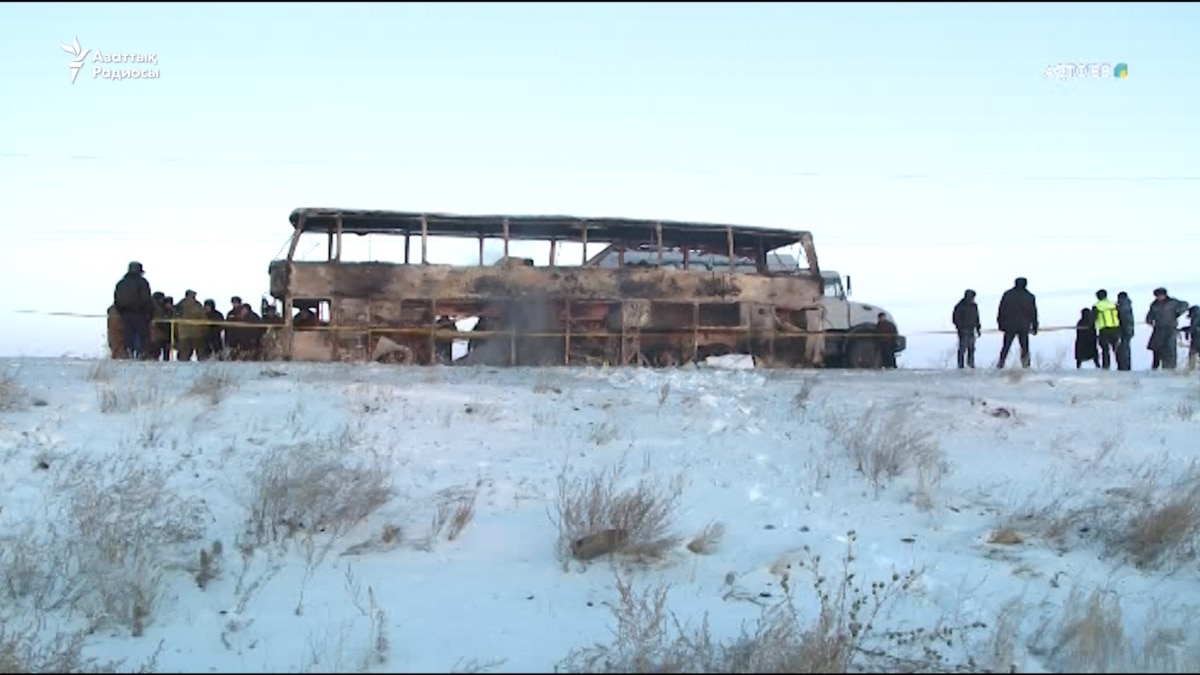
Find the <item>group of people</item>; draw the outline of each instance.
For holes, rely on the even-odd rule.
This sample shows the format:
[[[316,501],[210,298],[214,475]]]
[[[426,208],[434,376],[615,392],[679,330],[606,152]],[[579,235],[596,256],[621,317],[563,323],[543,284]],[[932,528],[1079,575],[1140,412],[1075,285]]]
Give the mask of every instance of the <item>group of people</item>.
[[[114,302],[108,311],[108,336],[109,348],[113,358],[143,360],[259,360],[262,355],[262,340],[269,326],[283,321],[271,311],[264,311],[265,316],[260,316],[238,296],[231,297],[231,310],[223,315],[211,298],[200,303],[194,290],[187,290],[182,300],[176,305],[174,298],[161,292],[152,292],[141,263],[131,261],[127,272],[114,288]]]
[[[1077,369],[1090,360],[1098,368],[1111,369],[1114,359],[1118,370],[1131,371],[1131,347],[1135,326],[1132,301],[1124,290],[1118,293],[1116,303],[1109,299],[1107,290],[1102,289],[1095,292],[1096,300],[1092,307],[1083,308],[1076,327],[1075,358]],[[1171,297],[1165,288],[1155,288],[1144,322],[1153,328],[1146,348],[1152,352],[1152,369],[1174,370],[1177,366],[1177,339],[1181,331],[1189,344],[1187,370],[1193,370],[1200,355],[1200,307]],[[1030,367],[1029,337],[1037,335],[1039,325],[1036,297],[1028,289],[1027,279],[1020,277],[1001,297],[997,317],[998,328],[1004,336],[996,368],[1003,368],[1014,341],[1019,343],[1022,368]],[[975,368],[975,342],[982,332],[975,290],[967,290],[954,308],[952,318],[958,335],[957,368]],[[1189,326],[1178,328],[1179,318],[1186,315],[1190,318]]]

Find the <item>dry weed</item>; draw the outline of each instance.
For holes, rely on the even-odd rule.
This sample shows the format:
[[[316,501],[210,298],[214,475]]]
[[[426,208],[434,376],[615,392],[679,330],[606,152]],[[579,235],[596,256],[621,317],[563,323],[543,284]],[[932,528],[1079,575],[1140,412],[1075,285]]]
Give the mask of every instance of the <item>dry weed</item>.
[[[459,659],[451,669],[450,673],[457,674],[461,673],[468,674],[472,674],[485,673],[493,669],[503,666],[507,661],[507,659],[497,658],[482,660],[472,658],[468,660]]]
[[[557,394],[562,394],[562,389],[551,384],[546,372],[538,372],[538,374],[533,387],[533,392],[537,394],[544,394],[550,392]]]
[[[355,433],[348,429],[313,441],[275,448],[261,459],[252,478],[252,492],[247,534],[255,544],[262,545],[288,538],[300,531],[327,534],[335,538],[357,525],[392,498],[393,489],[389,470],[383,458],[364,449]]]
[[[239,385],[239,381],[230,370],[222,366],[208,365],[192,382],[187,391],[187,395],[205,398],[213,406],[219,405],[230,390],[235,388]]]
[[[577,540],[604,532],[621,533],[613,541],[615,553],[627,554],[645,560],[660,558],[681,540],[673,531],[676,506],[683,490],[682,476],[665,484],[643,476],[633,487],[622,490],[620,486],[625,476],[625,459],[606,470],[600,470],[585,476],[570,478],[566,468],[558,477],[556,512],[550,519],[558,528],[557,552],[565,567],[569,566]]]
[[[1036,537],[1053,544],[1063,551],[1081,543],[1098,542],[1106,554],[1119,557],[1142,569],[1165,569],[1171,572],[1196,559],[1200,541],[1200,464],[1193,462],[1180,471],[1168,457],[1144,463],[1135,469],[1128,485],[1095,492],[1069,484],[1044,491],[1057,496],[1052,501],[1039,507],[1026,507],[1002,523],[1000,529],[1010,529],[1025,538]]]
[[[472,487],[454,487],[441,490],[435,498],[435,506],[427,533],[421,541],[417,543],[417,549],[431,551],[444,532],[447,540],[452,541],[458,538],[474,516],[479,483]]]
[[[61,611],[85,617],[90,630],[114,625],[128,627],[134,636],[141,635],[162,597],[164,575],[178,548],[200,537],[208,515],[202,502],[181,500],[166,487],[168,474],[134,458],[104,463],[79,461],[62,472],[67,478],[57,486],[63,493],[62,510],[49,522],[35,527],[28,523],[0,548],[0,594],[8,607],[21,608],[32,614]]]
[[[639,593],[628,580],[617,576],[618,601],[612,608],[617,623],[612,642],[571,651],[559,665],[556,672],[611,673],[810,673],[954,671],[969,670],[970,662],[955,664],[943,655],[944,646],[965,631],[985,626],[979,622],[960,629],[946,626],[898,631],[883,630],[879,625],[894,602],[909,591],[920,572],[892,573],[889,580],[862,584],[853,568],[854,535],[850,532],[839,584],[829,589],[830,578],[820,569],[820,557],[813,555],[783,568],[784,600],[765,609],[753,631],[745,630],[733,640],[714,639],[705,616],[695,628],[688,627],[668,610],[668,586],[656,586]],[[814,595],[813,602],[797,601],[787,575],[792,568],[808,570]],[[811,620],[803,619],[800,608],[814,605],[819,609]]]
[[[87,631],[59,632],[48,638],[44,638],[36,627],[18,628],[14,621],[0,621],[0,673],[6,674],[27,673],[114,673],[121,672],[156,673],[163,643],[159,643],[154,653],[137,670],[121,671],[124,661],[118,660],[104,662],[84,656],[82,652],[88,635]]]
[[[0,412],[11,412],[23,410],[28,402],[26,392],[15,373],[7,372],[0,376]]]
[[[877,496],[889,480],[899,476],[912,467],[918,468],[918,491],[927,494],[930,487],[937,485],[948,466],[943,456],[935,433],[915,423],[912,404],[895,403],[883,408],[871,404],[862,412],[857,420],[826,415],[822,421],[832,440],[842,446],[855,464],[855,468],[868,479]]]
[[[1152,503],[1143,502],[1124,524],[1123,528],[1110,538],[1109,546],[1126,554],[1138,568],[1152,568],[1163,562],[1172,565],[1182,565],[1195,559],[1197,541],[1200,534],[1200,475],[1189,480],[1170,486]]]
[[[115,367],[112,360],[102,359],[96,361],[89,369],[86,378],[88,381],[97,382],[109,382],[113,378]]]
[[[699,555],[704,555],[713,553],[719,545],[724,535],[724,525],[718,521],[710,524],[695,535],[687,545],[688,550]]]
[[[106,382],[102,382],[97,385],[98,406],[101,413],[116,414],[129,413],[139,409],[161,407],[167,403],[156,386],[139,383],[135,385],[125,384],[116,385]]]
[[[808,403],[812,392],[818,382],[817,378],[809,376],[803,379],[799,389],[792,399],[793,406],[799,411],[803,412],[807,411]]]
[[[1068,672],[1122,672],[1122,668],[1116,671],[1108,670],[1125,660],[1125,655],[1129,649],[1121,620],[1121,607],[1115,596],[1100,590],[1095,590],[1086,597],[1077,588],[1072,590],[1064,607],[1056,633],[1054,645],[1049,654],[1050,661],[1066,666]]]
[[[220,577],[222,565],[223,544],[218,540],[212,543],[209,548],[200,548],[197,565],[192,571],[192,575],[201,590],[205,590],[209,582]]]
[[[594,427],[590,433],[588,439],[592,443],[598,446],[602,446],[607,444],[619,437],[619,428],[613,423],[608,421],[604,421]]]

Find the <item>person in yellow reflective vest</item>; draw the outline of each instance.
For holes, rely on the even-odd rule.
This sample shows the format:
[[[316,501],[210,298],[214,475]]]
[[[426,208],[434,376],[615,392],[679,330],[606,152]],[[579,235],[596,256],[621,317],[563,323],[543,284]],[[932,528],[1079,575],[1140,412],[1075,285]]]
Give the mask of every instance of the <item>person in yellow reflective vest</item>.
[[[1116,353],[1121,337],[1121,329],[1117,305],[1107,298],[1107,291],[1103,289],[1096,291],[1097,300],[1092,309],[1102,357],[1102,367],[1110,370],[1112,363],[1112,358]]]

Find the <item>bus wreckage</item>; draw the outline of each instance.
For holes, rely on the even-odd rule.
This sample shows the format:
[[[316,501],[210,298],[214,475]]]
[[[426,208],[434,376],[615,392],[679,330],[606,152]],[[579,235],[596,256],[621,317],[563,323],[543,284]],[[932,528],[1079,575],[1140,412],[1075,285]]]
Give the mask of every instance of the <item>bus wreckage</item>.
[[[727,354],[750,354],[760,367],[878,367],[882,356],[873,330],[879,308],[848,301],[838,275],[820,271],[811,233],[804,231],[650,220],[553,216],[494,216],[309,208],[291,213],[293,232],[286,259],[270,263],[270,293],[286,318],[306,309],[320,319],[311,325],[283,325],[274,331],[269,357],[298,361],[377,361],[422,365],[550,366],[607,364],[667,367]],[[350,262],[343,259],[343,242],[348,236],[387,235],[404,238],[404,262]],[[433,237],[478,240],[477,265],[430,264],[429,245]],[[328,254],[322,263],[295,260],[300,240],[325,235]],[[549,265],[510,255],[511,242],[542,242],[549,249]],[[496,262],[485,264],[485,244],[497,239],[503,253]],[[805,265],[782,249],[799,246]],[[466,341],[466,354],[455,355],[454,345]],[[474,328],[463,332],[458,326],[474,319]],[[897,353],[905,348],[902,336],[893,345]]]

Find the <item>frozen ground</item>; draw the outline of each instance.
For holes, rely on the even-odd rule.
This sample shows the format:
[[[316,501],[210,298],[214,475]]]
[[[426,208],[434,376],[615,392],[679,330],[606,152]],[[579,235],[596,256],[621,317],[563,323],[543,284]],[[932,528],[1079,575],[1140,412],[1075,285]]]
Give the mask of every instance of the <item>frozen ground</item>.
[[[806,638],[838,645],[853,667],[1043,671],[1196,670],[1200,654],[1193,639],[1200,589],[1195,546],[1200,540],[1200,378],[1180,374],[1053,371],[772,372],[709,368],[682,370],[517,370],[280,364],[142,364],[105,361],[16,359],[0,363],[0,671],[87,667],[63,661],[78,650],[98,663],[168,672],[444,672],[456,670],[551,672],[578,648],[612,644],[618,613],[631,620],[608,655],[611,670],[654,667],[630,659],[670,659],[669,668],[702,668],[700,647],[670,641],[678,630],[694,635],[705,615],[714,640],[729,643],[745,628],[747,651],[708,649],[743,670],[801,668],[815,657],[796,646],[821,609],[804,561],[816,553],[831,592],[847,577],[840,560],[853,543],[852,584],[870,597],[871,582],[908,583],[872,620],[825,602],[836,622]],[[589,500],[578,482],[625,459],[624,477],[592,501],[611,502],[646,477],[642,492],[680,538],[655,556],[603,555],[587,565],[559,558],[560,475],[566,499]],[[684,625],[652,626],[636,600],[656,588],[667,588],[666,606]],[[795,613],[769,615],[777,631],[756,631],[756,619],[790,596]],[[724,533],[709,547],[688,546],[695,534],[716,522]],[[676,503],[669,502],[671,478],[683,480]],[[939,648],[928,635],[955,628]],[[617,580],[633,586],[623,606]]]

